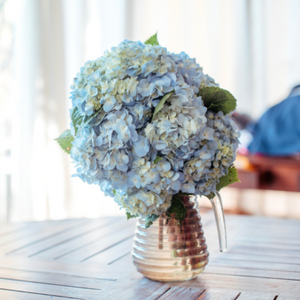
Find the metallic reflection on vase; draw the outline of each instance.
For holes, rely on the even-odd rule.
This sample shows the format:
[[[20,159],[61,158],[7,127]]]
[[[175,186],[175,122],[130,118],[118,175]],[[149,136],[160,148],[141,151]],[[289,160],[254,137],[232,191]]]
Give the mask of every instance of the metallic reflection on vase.
[[[149,279],[160,281],[182,281],[194,278],[203,271],[208,262],[208,258],[209,254],[207,248],[198,208],[198,204],[195,196],[180,196],[187,210],[186,216],[181,224],[174,216],[168,220],[165,214],[161,214],[159,218],[147,229],[145,227],[145,220],[141,218],[137,221],[137,226],[132,253],[133,261],[139,272]]]

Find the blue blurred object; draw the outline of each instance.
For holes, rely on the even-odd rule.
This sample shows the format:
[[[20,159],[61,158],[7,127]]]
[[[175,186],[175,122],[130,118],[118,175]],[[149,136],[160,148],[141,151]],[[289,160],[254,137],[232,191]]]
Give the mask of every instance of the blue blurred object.
[[[265,113],[255,125],[253,132],[253,139],[248,148],[251,153],[260,153],[275,156],[290,156],[300,152],[300,96],[299,94],[300,86],[296,86],[291,92],[288,98],[266,111]]]

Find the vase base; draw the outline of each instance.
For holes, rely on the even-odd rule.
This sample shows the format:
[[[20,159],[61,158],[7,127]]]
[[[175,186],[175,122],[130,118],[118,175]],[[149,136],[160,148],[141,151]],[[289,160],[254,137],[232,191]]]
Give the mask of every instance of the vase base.
[[[154,281],[165,282],[169,282],[188,281],[194,279],[204,270],[204,266],[203,268],[192,271],[164,273],[162,272],[155,272],[147,271],[143,268],[144,269],[137,268],[138,273],[139,272],[145,277],[149,279]]]

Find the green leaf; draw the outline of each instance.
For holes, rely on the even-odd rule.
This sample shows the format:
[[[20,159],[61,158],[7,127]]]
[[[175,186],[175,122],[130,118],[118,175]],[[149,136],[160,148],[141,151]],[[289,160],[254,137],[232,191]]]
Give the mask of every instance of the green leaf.
[[[212,199],[216,196],[215,195],[212,191],[209,195],[205,195],[207,198]]]
[[[159,43],[157,37],[157,31],[156,33],[145,41],[145,44],[149,44],[154,46],[155,45],[159,45]]]
[[[132,218],[136,218],[139,216],[136,214],[131,214],[130,212],[126,211],[127,219],[128,220]]]
[[[99,109],[94,113],[90,116],[85,116],[85,117],[81,125],[80,130],[86,126],[88,124],[89,124],[92,119],[98,116],[101,111],[102,111],[102,107]]]
[[[76,135],[80,126],[82,122],[83,116],[81,115],[79,109],[78,111],[78,107],[75,107],[73,110],[71,117],[71,120],[75,131],[75,135]]]
[[[222,111],[225,115],[229,113],[234,110],[235,110],[236,106],[236,100],[232,94],[228,91],[220,88],[218,87],[204,87],[199,90],[198,96],[201,96],[205,106],[210,110],[211,110],[217,113],[217,112]]]
[[[228,170],[228,174],[221,177],[219,180],[218,184],[216,185],[216,189],[219,191],[223,188],[235,182],[240,182],[240,181],[238,177],[238,173],[235,167],[234,166],[230,166]],[[210,199],[214,198],[214,193],[210,193],[210,194],[206,196]]]
[[[157,156],[156,157],[154,161],[155,164],[162,160],[164,158]]]
[[[114,189],[112,189],[114,195],[116,195],[116,190]]]
[[[173,195],[171,202],[171,206],[169,208],[166,212],[167,217],[170,218],[171,218],[173,214],[175,214],[175,218],[179,220],[181,224],[186,215],[187,210],[186,209],[182,201],[179,196],[180,194],[181,193]]]
[[[180,195],[191,195],[193,194],[188,194],[180,192],[177,194],[172,196],[171,205],[167,211],[166,210],[166,215],[168,219],[175,217],[174,218],[178,219],[181,225],[182,223],[182,222],[186,215],[187,210],[186,209],[184,205],[182,200],[180,199]],[[153,223],[155,221],[159,218],[159,215],[151,214],[153,215],[148,215],[145,219],[145,226],[146,228],[150,227]]]
[[[163,96],[163,97],[160,101],[155,108],[155,110],[153,114],[152,119],[153,120],[157,114],[163,107],[167,99],[168,100],[170,98],[173,93],[174,92],[171,92],[167,94]]]
[[[219,183],[217,184],[216,189],[219,191],[223,188],[235,182],[240,182],[236,168],[234,166],[230,166],[228,170],[228,174],[223,176],[219,179]]]
[[[55,139],[63,150],[67,153],[70,154],[70,151],[72,147],[72,142],[74,139],[74,137],[72,135],[70,130],[66,130],[56,139]]]
[[[72,113],[71,118],[73,126],[75,131],[75,135],[81,130],[88,124],[90,123],[92,119],[98,116],[102,109],[102,107],[95,112],[90,116],[82,116],[80,113],[80,112],[77,107],[75,107]]]
[[[153,223],[155,221],[159,218],[159,215],[151,214],[153,215],[150,215],[146,216],[145,221],[145,228],[149,228]]]
[[[179,191],[178,195],[183,195],[188,196],[193,195],[195,194],[189,193],[184,193],[180,191]]]

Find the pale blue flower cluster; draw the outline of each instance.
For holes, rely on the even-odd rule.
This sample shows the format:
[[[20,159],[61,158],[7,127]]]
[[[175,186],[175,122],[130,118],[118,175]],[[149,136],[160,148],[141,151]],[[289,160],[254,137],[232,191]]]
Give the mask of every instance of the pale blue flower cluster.
[[[238,133],[230,114],[225,116],[220,112],[216,114],[207,110],[201,98],[196,96],[200,87],[217,86],[212,78],[204,74],[201,67],[185,53],[171,54],[165,48],[126,40],[121,44],[94,61],[89,61],[82,67],[74,80],[71,96],[72,102],[71,115],[76,106],[82,116],[90,116],[101,108],[99,114],[75,136],[71,153],[72,159],[76,162],[77,174],[83,181],[99,185],[106,194],[114,197],[118,204],[133,214],[144,216],[151,214],[158,214],[167,210],[171,203],[172,195],[180,191],[204,196],[215,191],[219,178],[226,174],[235,158],[235,151],[238,145]],[[153,118],[155,108],[163,96],[170,92],[173,92],[157,115]],[[71,123],[71,128],[74,135],[75,131]]]

